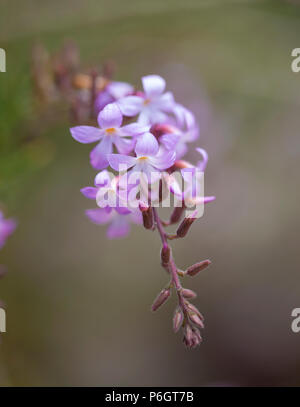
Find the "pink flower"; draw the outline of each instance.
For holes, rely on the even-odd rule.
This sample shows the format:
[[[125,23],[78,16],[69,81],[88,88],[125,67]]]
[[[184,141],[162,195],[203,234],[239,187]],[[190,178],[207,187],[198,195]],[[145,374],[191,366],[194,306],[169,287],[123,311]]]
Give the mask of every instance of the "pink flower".
[[[152,124],[166,122],[168,119],[168,113],[172,113],[175,105],[173,94],[170,92],[163,93],[165,89],[166,84],[164,79],[157,75],[149,75],[143,77],[142,80],[144,92],[141,96],[129,96],[119,99],[117,102],[123,114],[130,117],[138,115],[138,123],[145,124]]]
[[[171,167],[174,163],[176,155],[174,151],[164,152],[160,150],[158,142],[154,136],[150,133],[146,133],[138,138],[135,148],[136,157],[119,154],[108,154],[108,160],[110,165],[114,170],[119,171],[123,169],[140,172],[140,173],[144,174],[148,181],[154,181],[158,178],[161,171]]]
[[[73,138],[82,143],[94,143],[92,142],[100,141],[98,145],[91,151],[90,160],[93,167],[97,169],[102,169],[107,167],[108,165],[107,155],[113,152],[113,145],[115,145],[118,151],[123,154],[127,154],[133,149],[135,141],[134,138],[139,135],[145,133],[150,128],[134,123],[121,127],[122,121],[123,119],[121,111],[116,103],[112,103],[105,106],[105,107],[98,115],[98,122],[100,129],[92,126],[77,126],[70,129]]]
[[[106,234],[109,239],[114,239],[126,237],[129,233],[131,228],[131,223],[138,224],[142,224],[142,216],[140,211],[136,210],[127,214],[121,214],[112,208],[108,207],[104,208],[99,208],[86,210],[86,214],[89,219],[94,223],[99,225],[110,224],[107,229]]]
[[[15,220],[13,219],[4,219],[3,213],[0,210],[0,249],[3,247],[8,237],[13,233],[16,228],[17,224]]]

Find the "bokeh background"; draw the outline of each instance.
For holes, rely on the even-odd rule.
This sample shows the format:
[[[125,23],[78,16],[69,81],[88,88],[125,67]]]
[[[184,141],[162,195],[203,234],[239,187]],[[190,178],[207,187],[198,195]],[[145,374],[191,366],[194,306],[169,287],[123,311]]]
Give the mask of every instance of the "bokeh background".
[[[9,272],[0,282],[0,298],[5,302],[7,311],[7,332],[1,336],[0,355],[0,384],[8,386],[79,386],[187,386],[300,385],[300,336],[291,331],[291,310],[300,306],[299,244],[300,94],[300,75],[291,71],[291,50],[300,46],[300,7],[297,1],[154,0],[150,1],[52,0],[38,1],[2,0],[0,16],[0,46],[7,51],[7,73],[0,73],[0,203],[6,214],[17,218],[20,226],[0,254],[0,263],[6,265]],[[174,298],[155,314],[150,312],[151,302],[168,279],[159,264],[159,237],[136,226],[126,240],[108,241],[105,236],[105,228],[93,225],[84,217],[84,210],[92,205],[78,192],[81,187],[89,185],[95,174],[88,161],[89,146],[80,145],[70,137],[68,108],[62,104],[40,107],[33,97],[30,69],[31,48],[39,41],[51,52],[56,52],[67,38],[73,40],[79,47],[83,65],[98,66],[110,59],[116,64],[115,79],[139,84],[140,76],[156,72],[166,78],[168,89],[173,90],[177,100],[193,110],[200,122],[201,137],[195,145],[207,149],[210,159],[205,178],[206,194],[217,196],[217,200],[206,208],[204,217],[197,222],[186,239],[174,242],[176,261],[181,268],[209,257],[214,264],[201,275],[185,284],[199,293],[195,302],[205,317],[204,341],[198,350],[189,351],[184,348],[179,334],[174,335],[171,328],[171,317],[175,302]],[[192,151],[188,158],[195,161],[198,157]]]

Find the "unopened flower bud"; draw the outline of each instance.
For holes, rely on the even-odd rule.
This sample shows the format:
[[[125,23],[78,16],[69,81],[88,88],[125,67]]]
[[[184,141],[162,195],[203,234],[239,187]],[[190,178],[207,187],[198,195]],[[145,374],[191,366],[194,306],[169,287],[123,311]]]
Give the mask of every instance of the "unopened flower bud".
[[[191,326],[188,324],[185,326],[184,333],[185,331],[183,341],[187,347],[192,347],[193,343],[193,332]]]
[[[150,130],[151,134],[152,134],[158,139],[164,134],[166,134],[175,133],[177,129],[175,127],[168,124],[155,124],[151,126]]]
[[[152,229],[154,223],[153,222],[153,214],[152,207],[150,206],[148,207],[143,204],[140,204],[139,207],[142,213],[143,220],[143,224],[146,229]]]
[[[185,333],[183,341],[188,348],[194,348],[200,344],[202,340],[199,330],[195,328],[191,328],[190,324],[189,326],[188,324],[185,329]]]
[[[196,313],[202,321],[204,321],[204,317],[203,316],[200,312],[193,304],[189,303],[188,304],[188,309],[194,313]]]
[[[170,295],[170,289],[163,289],[156,298],[153,304],[152,305],[152,311],[155,311],[162,305],[166,302]]]
[[[179,330],[183,322],[183,314],[179,307],[175,311],[173,319],[173,327],[175,334]]]
[[[204,260],[204,261],[197,263],[196,263],[188,268],[186,271],[186,275],[187,274],[190,276],[194,276],[200,272],[201,271],[208,267],[211,263],[211,261],[209,260]]]
[[[174,224],[175,223],[176,223],[180,220],[185,209],[184,203],[181,204],[183,205],[179,207],[175,207],[171,215],[170,219],[170,223]]]
[[[161,250],[161,258],[162,264],[164,267],[168,265],[170,258],[170,256],[171,250],[169,246],[163,246]]]
[[[193,167],[191,163],[188,162],[183,160],[179,160],[175,161],[175,162],[173,166],[175,170],[178,170],[186,168],[191,168]]]
[[[203,322],[199,317],[197,314],[193,313],[191,314],[190,315],[190,319],[193,323],[201,328],[204,328],[204,326]]]
[[[176,232],[177,236],[180,237],[185,237],[189,230],[189,229],[194,221],[196,220],[196,218],[188,217],[186,218],[184,218],[184,219],[179,226]]]
[[[186,288],[182,289],[182,291],[181,291],[183,296],[186,298],[187,298],[191,299],[196,297],[198,295],[195,292],[189,289],[184,289]]]

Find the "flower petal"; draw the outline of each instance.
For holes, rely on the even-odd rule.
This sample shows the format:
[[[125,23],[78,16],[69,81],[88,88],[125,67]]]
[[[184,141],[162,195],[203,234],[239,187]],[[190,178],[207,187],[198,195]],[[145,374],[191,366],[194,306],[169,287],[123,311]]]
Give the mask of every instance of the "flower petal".
[[[169,134],[165,134],[160,137],[159,140],[164,147],[168,150],[174,150],[180,138],[180,136],[179,134],[171,133]]]
[[[75,126],[70,129],[71,134],[73,138],[77,141],[81,143],[92,143],[101,139],[103,132],[98,128],[90,126]]]
[[[156,103],[156,107],[160,109],[165,112],[169,112],[167,113],[173,112],[175,104],[174,97],[172,93],[173,92],[166,92],[157,99],[155,103]]]
[[[186,153],[188,148],[187,147],[185,143],[183,142],[179,142],[176,147],[176,158],[179,159],[183,157]]]
[[[116,137],[114,142],[117,148],[118,152],[122,154],[126,154],[130,153],[133,149],[135,142],[135,140],[131,139],[122,138],[120,137]]]
[[[103,169],[107,167],[108,165],[107,155],[111,153],[112,151],[112,141],[110,136],[105,136],[99,144],[91,151],[90,156],[90,161],[92,165],[95,169]]]
[[[155,157],[151,157],[150,160],[151,165],[156,168],[160,170],[163,170],[171,167],[174,163],[176,158],[176,154],[175,151],[169,151],[168,153],[162,152],[161,152]]]
[[[157,96],[163,93],[163,92],[165,88],[166,84],[165,80],[161,77],[157,75],[150,75],[142,77],[142,81],[144,90],[147,97]]]
[[[100,127],[104,129],[111,128],[118,128],[121,126],[122,122],[122,115],[121,111],[119,107],[116,103],[111,103],[107,105],[103,108],[103,109],[98,115],[97,119]]]
[[[136,148],[135,146],[135,151],[138,157],[143,156],[154,156],[158,153],[159,147],[159,145],[157,139],[150,133],[145,133],[137,139]]]
[[[150,128],[150,125],[145,126],[141,125],[138,123],[132,123],[122,127],[118,133],[121,135],[119,136],[129,136],[133,137],[149,132]]]
[[[196,148],[196,152],[197,150],[202,156],[202,161],[200,161],[197,163],[197,167],[200,171],[204,171],[206,167],[208,160],[208,155],[206,151],[204,149],[200,148]]]
[[[107,223],[111,220],[113,213],[111,210],[111,208],[98,208],[94,209],[90,209],[85,211],[86,216],[94,223],[97,224],[103,224]]]
[[[79,191],[87,198],[92,199],[96,199],[96,196],[98,189],[93,187],[86,187],[84,188],[83,188]]]
[[[130,117],[137,115],[142,109],[144,101],[143,97],[137,96],[128,96],[123,98],[122,98],[117,101],[119,107],[123,115]]]
[[[107,157],[109,164],[114,170],[119,171],[119,168],[123,170],[123,169],[127,169],[130,168],[135,165],[136,161],[136,157],[129,156],[120,154],[109,154]]]
[[[116,81],[109,83],[106,88],[106,89],[115,100],[117,100],[128,95],[134,91],[134,87],[131,85],[125,82],[119,82]]]
[[[130,230],[130,226],[128,216],[124,215],[117,215],[110,225],[107,230],[107,237],[110,239],[121,238],[125,237],[129,234]]]
[[[114,98],[111,96],[107,90],[104,90],[99,92],[95,100],[94,107],[97,114],[107,105],[114,102]]]
[[[103,170],[97,174],[95,178],[94,183],[97,186],[109,186],[111,183],[111,179],[108,171],[107,170]]]

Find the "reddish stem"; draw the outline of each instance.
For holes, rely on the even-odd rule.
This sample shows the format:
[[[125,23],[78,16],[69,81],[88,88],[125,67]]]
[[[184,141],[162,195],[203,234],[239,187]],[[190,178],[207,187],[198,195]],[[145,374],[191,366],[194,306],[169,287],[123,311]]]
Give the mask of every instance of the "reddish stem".
[[[171,252],[169,263],[168,265],[171,276],[171,280],[175,287],[177,293],[179,305],[183,312],[186,318],[188,318],[188,315],[186,307],[185,300],[182,294],[182,286],[178,275],[178,271],[177,267],[175,263]],[[159,216],[156,208],[153,208],[153,213],[155,222],[162,242],[164,248],[168,248],[169,247],[167,239],[168,237],[163,227],[162,222]]]

